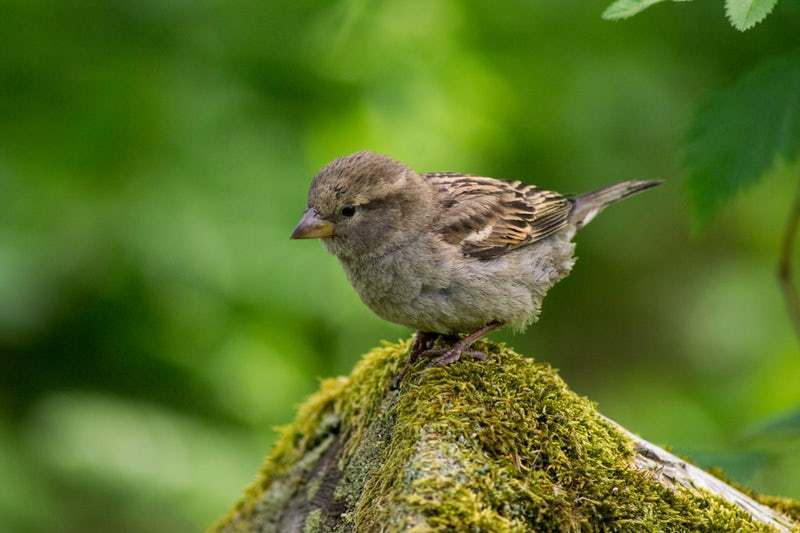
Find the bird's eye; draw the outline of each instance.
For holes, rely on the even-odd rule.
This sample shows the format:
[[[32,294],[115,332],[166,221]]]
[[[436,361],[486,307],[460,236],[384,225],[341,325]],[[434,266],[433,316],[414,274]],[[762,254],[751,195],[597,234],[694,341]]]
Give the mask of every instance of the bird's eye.
[[[342,207],[341,212],[342,216],[347,217],[351,217],[355,214],[356,208],[355,206],[351,205],[344,205],[346,206]]]

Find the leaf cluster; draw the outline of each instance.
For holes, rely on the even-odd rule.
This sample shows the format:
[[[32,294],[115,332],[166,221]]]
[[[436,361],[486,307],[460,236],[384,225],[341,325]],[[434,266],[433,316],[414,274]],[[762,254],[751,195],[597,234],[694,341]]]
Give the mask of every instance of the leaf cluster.
[[[771,173],[779,163],[792,164],[800,157],[800,50],[792,50],[770,57],[729,85],[714,92],[698,107],[690,125],[685,144],[685,164],[688,190],[697,225],[701,226],[708,222],[725,202]],[[774,9],[779,0],[725,0],[725,13],[732,25],[740,31],[748,30],[763,21]],[[667,0],[616,0],[603,12],[603,18],[610,20],[626,19]],[[693,0],[670,0],[674,2],[687,2]]]
[[[774,9],[779,0],[725,0],[725,12],[728,19],[735,28],[741,31],[746,31],[765,19]],[[635,15],[656,4],[661,3],[668,0],[616,0],[603,12],[603,18],[610,20],[626,19]],[[693,0],[669,0],[673,2],[688,2]]]

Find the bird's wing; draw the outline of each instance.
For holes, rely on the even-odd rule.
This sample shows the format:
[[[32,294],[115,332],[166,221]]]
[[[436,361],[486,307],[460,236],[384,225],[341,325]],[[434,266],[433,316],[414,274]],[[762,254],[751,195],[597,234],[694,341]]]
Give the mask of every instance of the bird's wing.
[[[560,194],[517,181],[510,182],[484,177],[453,173],[428,173],[424,175],[434,187],[439,202],[440,214],[435,227],[444,240],[460,247],[465,255],[481,259],[491,259],[548,237],[566,226],[573,206],[573,200]]]

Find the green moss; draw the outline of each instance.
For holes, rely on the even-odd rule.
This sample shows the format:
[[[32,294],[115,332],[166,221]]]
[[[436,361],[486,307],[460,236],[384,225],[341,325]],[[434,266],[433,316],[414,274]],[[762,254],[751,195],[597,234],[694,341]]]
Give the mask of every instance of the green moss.
[[[719,479],[732,486],[755,500],[780,512],[796,521],[800,524],[800,500],[795,500],[778,496],[762,495],[730,478],[720,467],[714,467],[707,470]],[[800,526],[797,530],[800,531]]]
[[[782,497],[762,495],[755,495],[755,499],[761,503],[773,508],[791,518],[800,524],[800,501]],[[798,531],[800,531],[800,527],[798,527]]]
[[[317,461],[307,456],[333,435],[343,440],[338,459],[339,476],[333,497],[342,517],[336,524],[325,523],[330,529],[366,531],[385,529],[519,531],[530,530],[715,531],[768,530],[737,507],[708,494],[665,488],[650,475],[630,467],[633,447],[627,438],[599,417],[593,403],[574,394],[548,365],[532,362],[500,344],[485,343],[480,347],[491,354],[485,362],[461,361],[448,367],[424,369],[423,361],[405,379],[399,391],[389,391],[389,383],[406,356],[408,342],[385,345],[367,354],[349,377],[323,381],[321,389],[302,406],[294,423],[284,429],[258,478],[220,526],[234,531],[270,506],[268,501],[285,499],[287,489],[276,492],[275,487],[296,475],[298,463]],[[791,513],[797,510],[797,501],[764,502]],[[321,515],[312,508],[304,524],[319,524]]]
[[[322,531],[321,524],[321,512],[318,508],[310,512],[307,517],[304,524],[303,533],[319,533]]]
[[[256,506],[267,489],[271,489],[275,493],[272,498],[276,504],[282,503],[290,497],[294,487],[281,487],[282,478],[294,467],[303,460],[307,452],[315,447],[320,436],[317,430],[321,427],[324,418],[334,416],[334,404],[341,399],[349,381],[346,377],[324,379],[320,385],[320,390],[307,398],[298,411],[295,421],[291,424],[278,428],[279,436],[254,482],[245,489],[244,495],[223,519],[209,529],[220,530],[224,528],[247,531],[247,522],[254,513]]]

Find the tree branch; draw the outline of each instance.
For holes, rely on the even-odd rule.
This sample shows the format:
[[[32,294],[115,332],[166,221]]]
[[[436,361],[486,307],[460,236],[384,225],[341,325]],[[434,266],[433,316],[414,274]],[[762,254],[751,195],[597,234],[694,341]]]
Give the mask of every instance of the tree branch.
[[[323,381],[320,390],[306,401],[293,424],[286,426],[260,474],[239,503],[212,530],[227,533],[246,531],[276,532],[447,530],[520,531],[763,531],[766,527],[781,533],[797,530],[797,502],[786,500],[789,510],[745,493],[625,429],[600,414],[593,403],[571,391],[551,367],[524,357],[500,345],[484,342],[480,347],[491,355],[483,362],[464,361],[444,368],[424,369],[425,362],[415,365],[397,389],[389,385],[407,358],[408,341],[373,350],[358,364],[350,377]]]
[[[689,490],[702,490],[715,495],[741,508],[757,521],[770,526],[780,532],[789,532],[797,525],[785,516],[769,507],[758,502],[742,492],[701,469],[683,460],[671,453],[645,440],[606,417],[603,417],[631,439],[634,443],[635,453],[634,466],[639,469],[651,472],[661,484],[671,489],[682,487]]]

